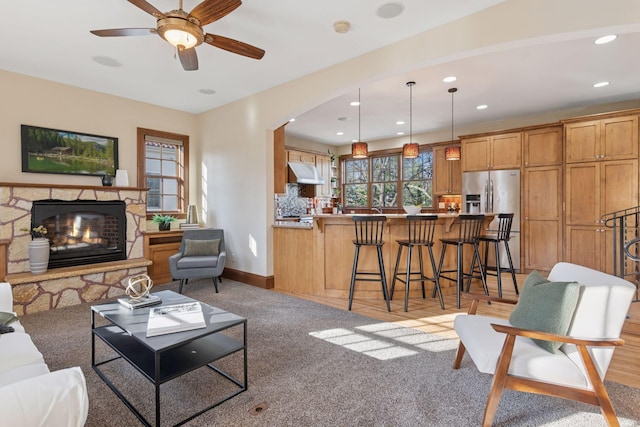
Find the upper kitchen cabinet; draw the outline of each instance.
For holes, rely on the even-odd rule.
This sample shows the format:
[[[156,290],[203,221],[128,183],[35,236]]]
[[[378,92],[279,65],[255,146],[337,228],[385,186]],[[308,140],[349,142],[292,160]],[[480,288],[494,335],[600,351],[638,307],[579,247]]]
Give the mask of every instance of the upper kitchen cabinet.
[[[639,141],[638,136],[638,114],[616,116],[596,120],[574,121],[565,121],[566,163],[572,163],[611,160],[616,160],[637,158]]]
[[[331,161],[330,156],[315,155],[315,165],[324,180],[324,184],[316,186],[316,196],[323,196],[330,197],[332,192],[331,185]]]
[[[433,148],[434,158],[434,173],[432,186],[433,190],[433,194],[437,195],[454,194],[461,194],[462,190],[462,182],[461,161],[455,160],[446,160],[445,155],[445,149],[449,146],[438,146]]]
[[[316,155],[311,153],[293,150],[287,150],[287,162],[297,162],[309,164],[316,165]]]
[[[550,166],[561,165],[563,160],[563,132],[561,124],[556,126],[552,126],[534,129],[524,130],[523,135],[524,167]]]
[[[461,159],[463,172],[476,171],[506,169],[520,169],[522,161],[522,132],[511,132],[513,133],[497,134],[474,137],[461,137],[462,151]]]

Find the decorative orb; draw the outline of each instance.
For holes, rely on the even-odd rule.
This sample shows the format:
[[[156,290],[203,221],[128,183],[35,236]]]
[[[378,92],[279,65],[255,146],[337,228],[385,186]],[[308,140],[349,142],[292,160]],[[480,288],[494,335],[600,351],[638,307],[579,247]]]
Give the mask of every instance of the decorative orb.
[[[125,294],[131,298],[135,300],[140,299],[146,297],[149,293],[153,285],[152,279],[146,274],[135,276],[128,280],[128,285],[125,290]]]

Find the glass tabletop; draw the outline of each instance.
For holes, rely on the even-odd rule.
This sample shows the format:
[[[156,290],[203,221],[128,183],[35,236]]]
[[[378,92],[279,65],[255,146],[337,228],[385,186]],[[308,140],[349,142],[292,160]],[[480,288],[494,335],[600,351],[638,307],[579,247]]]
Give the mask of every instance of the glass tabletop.
[[[162,299],[162,303],[154,306],[132,309],[126,308],[117,301],[91,306],[92,311],[103,317],[154,351],[161,351],[192,340],[221,331],[244,322],[245,318],[201,302],[172,291],[159,291],[151,294],[158,296]],[[201,304],[206,326],[203,328],[150,337],[146,336],[149,311],[153,308],[177,304],[191,303],[196,302]]]

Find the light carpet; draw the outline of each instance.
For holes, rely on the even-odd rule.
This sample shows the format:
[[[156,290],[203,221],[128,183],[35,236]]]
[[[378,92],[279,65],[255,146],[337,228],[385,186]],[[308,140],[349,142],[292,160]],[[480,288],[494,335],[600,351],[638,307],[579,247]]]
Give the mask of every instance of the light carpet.
[[[189,422],[188,426],[479,426],[492,377],[478,372],[467,355],[460,370],[451,369],[457,341],[388,323],[290,296],[225,279],[216,295],[211,280],[192,281],[183,289],[186,295],[248,318],[248,390]],[[141,424],[90,367],[90,304],[23,316],[21,320],[52,370],[79,365],[86,376],[90,401],[88,426],[133,426]],[[506,391],[502,396],[494,426],[605,426],[604,419],[596,407],[560,399]],[[161,386],[162,425],[173,425],[228,390],[229,386],[207,368],[203,368]],[[154,420],[153,403],[153,386],[125,362],[115,362],[106,369],[107,373],[153,424]],[[606,383],[622,426],[638,426],[640,417],[640,390],[613,383]],[[239,374],[242,359],[235,355],[222,363],[223,367]],[[101,343],[97,348],[102,361],[114,353]],[[178,290],[176,282],[154,288],[154,290]],[[255,415],[252,410],[261,403],[266,409]]]

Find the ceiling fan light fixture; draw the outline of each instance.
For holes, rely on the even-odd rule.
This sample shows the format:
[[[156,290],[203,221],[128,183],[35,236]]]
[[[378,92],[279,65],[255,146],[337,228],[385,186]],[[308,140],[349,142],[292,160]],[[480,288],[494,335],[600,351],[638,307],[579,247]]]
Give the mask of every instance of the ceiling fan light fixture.
[[[197,25],[186,19],[179,17],[166,17],[158,21],[158,26],[157,30],[159,35],[165,40],[177,48],[181,46],[185,49],[189,49],[201,44],[204,42],[204,34],[201,28]]]

